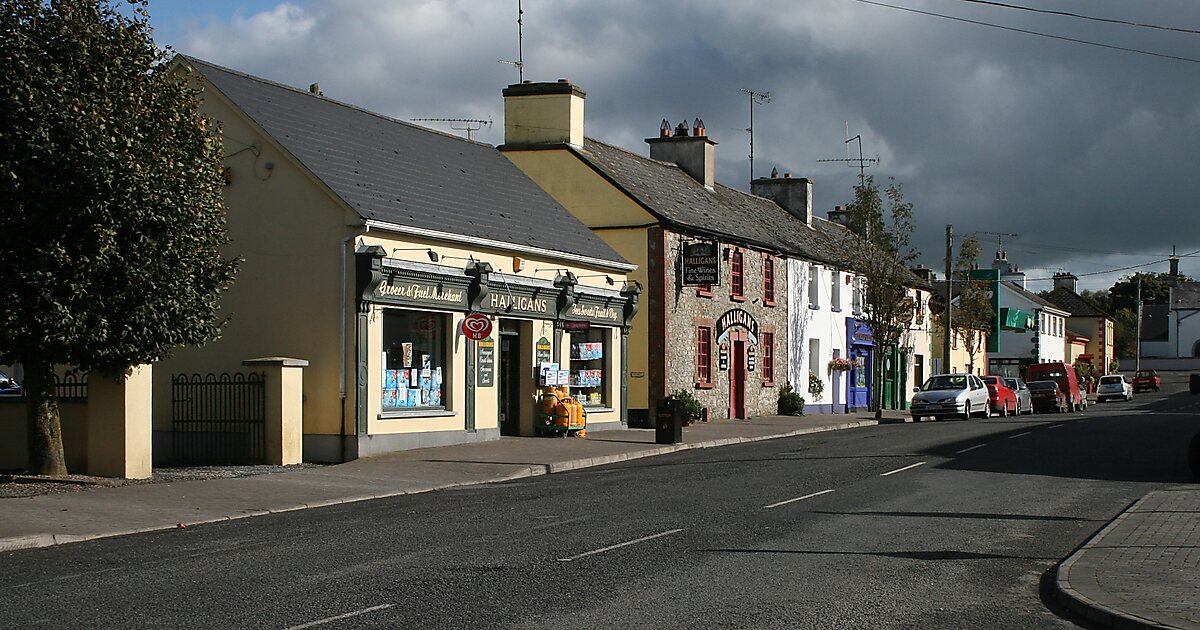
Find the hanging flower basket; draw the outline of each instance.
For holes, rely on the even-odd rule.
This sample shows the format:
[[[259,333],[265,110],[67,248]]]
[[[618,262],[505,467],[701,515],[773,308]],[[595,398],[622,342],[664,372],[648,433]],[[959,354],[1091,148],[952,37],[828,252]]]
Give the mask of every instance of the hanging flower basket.
[[[848,371],[852,367],[852,363],[848,359],[839,357],[833,357],[829,362],[827,367],[829,371],[834,372]]]

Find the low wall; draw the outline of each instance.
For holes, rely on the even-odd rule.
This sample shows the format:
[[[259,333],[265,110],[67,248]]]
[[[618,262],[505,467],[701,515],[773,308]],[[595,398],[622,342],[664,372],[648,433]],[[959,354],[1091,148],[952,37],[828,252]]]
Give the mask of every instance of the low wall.
[[[22,398],[0,398],[0,434],[6,437],[0,441],[0,470],[11,471],[27,470],[28,465],[28,437],[26,414],[26,401]],[[83,474],[87,472],[87,454],[88,450],[87,427],[87,402],[83,400],[75,401],[59,401],[64,451],[68,472]]]
[[[1140,364],[1142,369],[1151,369],[1165,371],[1200,371],[1200,358],[1189,357],[1179,358],[1152,358],[1142,357]],[[1136,363],[1133,359],[1121,359],[1121,365],[1122,371],[1133,370]]]

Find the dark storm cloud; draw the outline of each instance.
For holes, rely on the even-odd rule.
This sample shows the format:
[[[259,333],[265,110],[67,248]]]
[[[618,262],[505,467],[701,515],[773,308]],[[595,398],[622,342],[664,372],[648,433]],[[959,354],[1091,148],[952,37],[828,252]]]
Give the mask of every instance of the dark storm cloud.
[[[1019,233],[1009,256],[1024,267],[1089,272],[1151,260],[1174,245],[1200,250],[1200,214],[1191,208],[1195,147],[1200,146],[1200,64],[1161,59],[976,26],[845,0],[729,2],[525,1],[526,78],[547,81],[566,76],[587,90],[587,134],[642,152],[664,116],[674,123],[700,116],[718,143],[719,180],[746,189],[748,98],[739,88],[773,92],[773,102],[755,108],[755,171],[764,176],[774,167],[814,179],[818,212],[849,200],[858,170],[817,160],[845,157],[844,131],[862,135],[864,155],[883,160],[868,173],[901,180],[919,215],[917,242],[927,265],[941,267],[943,225],[953,223],[958,234],[977,230]],[[516,58],[515,2],[383,2],[337,0],[289,4],[195,27],[174,42],[181,50],[298,87],[319,80],[327,95],[402,118],[421,116],[490,118],[496,123],[475,137],[485,142],[502,143],[502,86],[517,80],[514,68],[497,61]],[[1125,27],[981,6],[954,0],[895,0],[888,3],[1020,28],[1200,59],[1200,36]],[[1041,7],[1192,28],[1200,26],[1200,8],[1182,0],[1141,4],[1106,0],[1086,3],[1044,2]],[[1119,274],[1089,278],[1091,285],[1108,286]]]

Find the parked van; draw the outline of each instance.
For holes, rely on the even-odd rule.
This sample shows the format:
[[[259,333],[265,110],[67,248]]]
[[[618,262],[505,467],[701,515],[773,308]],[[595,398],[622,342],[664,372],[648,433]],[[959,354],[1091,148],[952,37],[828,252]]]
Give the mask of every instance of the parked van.
[[[1062,362],[1034,363],[1026,369],[1026,382],[1050,380],[1057,382],[1060,389],[1067,395],[1069,409],[1073,411],[1081,411],[1086,408],[1086,396],[1081,392],[1076,373],[1073,367],[1069,366]]]

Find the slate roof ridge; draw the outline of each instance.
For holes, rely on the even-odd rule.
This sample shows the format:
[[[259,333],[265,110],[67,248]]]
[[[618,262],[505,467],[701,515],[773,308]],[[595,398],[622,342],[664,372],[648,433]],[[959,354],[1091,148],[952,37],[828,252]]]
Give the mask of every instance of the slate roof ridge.
[[[467,139],[447,132],[419,125],[414,123],[373,111],[357,105],[326,96],[314,94],[306,90],[230,68],[202,59],[181,53],[176,54],[192,64],[197,64],[205,65],[217,70],[231,74],[243,79],[260,83],[276,88],[283,89],[300,95],[319,99],[324,102],[343,107],[393,123],[397,123],[414,129],[439,135],[451,139],[487,148],[495,148],[494,145],[471,139]]]
[[[1070,311],[1043,298],[1035,293],[1023,288],[1014,281],[1002,281],[1002,284],[1006,285],[1023,297],[1043,306],[1052,308],[1070,314]]]
[[[1061,286],[1053,289],[1046,299],[1060,308],[1071,311],[1073,316],[1090,317],[1100,316],[1108,318],[1112,316],[1093,301],[1074,291],[1066,287]],[[1068,302],[1076,301],[1091,311],[1081,310],[1077,313]]]

